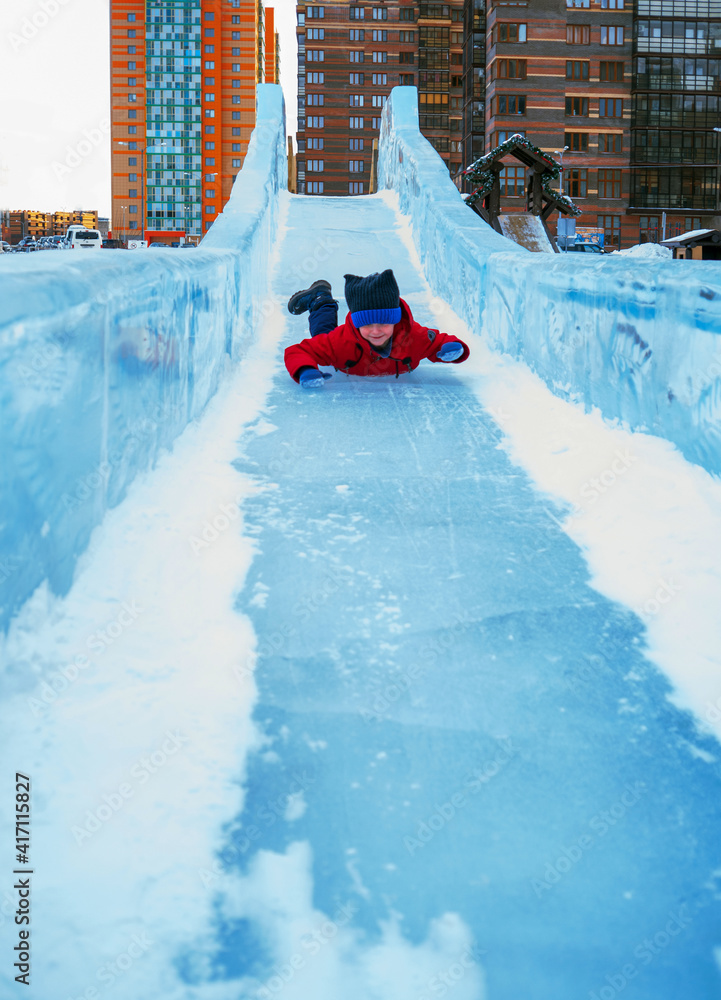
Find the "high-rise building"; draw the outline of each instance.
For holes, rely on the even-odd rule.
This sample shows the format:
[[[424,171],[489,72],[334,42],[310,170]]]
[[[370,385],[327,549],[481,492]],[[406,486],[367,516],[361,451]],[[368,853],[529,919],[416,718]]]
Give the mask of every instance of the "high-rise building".
[[[485,152],[485,118],[484,109],[485,87],[486,45],[486,0],[465,0],[463,11],[464,20],[463,57],[462,135],[460,141],[460,152],[461,168],[465,168]],[[465,190],[469,185],[464,184],[463,177],[455,173],[454,178],[460,189]],[[451,139],[451,154],[458,152],[458,139]]]
[[[232,184],[241,167],[255,120],[255,87],[267,74],[263,26],[264,11],[260,0],[111,0],[112,228],[114,236],[165,240],[187,236],[197,239],[208,230],[230,196]],[[272,46],[277,51],[275,35],[271,33]]]
[[[392,86],[418,86],[421,131],[428,137],[451,170],[461,165],[463,98],[462,80],[463,0],[444,3],[387,2],[378,0],[373,3],[298,4],[297,9],[298,77],[297,185],[299,193],[341,195],[365,194],[369,191],[373,139],[378,138],[382,111]],[[451,138],[457,144],[451,153]]]
[[[631,184],[629,213],[634,216],[639,238],[655,241],[662,238],[662,213],[666,211],[666,237],[702,227],[712,228],[721,212],[719,184],[719,156],[721,117],[721,2],[717,0],[637,0],[633,44],[633,107],[631,141]]]

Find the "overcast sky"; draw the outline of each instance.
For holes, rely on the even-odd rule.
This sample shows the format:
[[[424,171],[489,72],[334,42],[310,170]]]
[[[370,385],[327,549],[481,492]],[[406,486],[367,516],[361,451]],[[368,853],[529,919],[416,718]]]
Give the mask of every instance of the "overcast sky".
[[[109,0],[0,0],[0,66],[3,70],[0,91],[0,208],[52,211],[96,208],[101,216],[110,216],[109,69]],[[276,28],[281,37],[281,82],[285,93],[288,133],[295,135],[297,76],[295,33],[295,0],[275,0]]]

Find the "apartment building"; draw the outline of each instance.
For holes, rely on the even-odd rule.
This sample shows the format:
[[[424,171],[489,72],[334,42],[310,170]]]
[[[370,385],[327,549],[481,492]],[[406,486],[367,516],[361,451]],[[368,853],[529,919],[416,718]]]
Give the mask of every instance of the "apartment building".
[[[23,237],[28,236],[38,239],[43,236],[65,235],[69,226],[74,224],[93,229],[99,229],[98,211],[81,210],[50,213],[28,210],[9,211],[4,209],[0,214],[0,220],[2,228],[2,238],[13,245],[17,244]]]
[[[462,62],[463,70],[462,137],[460,141],[461,169],[469,165],[485,152],[485,113],[486,19],[486,0],[465,0],[463,11],[464,27]],[[468,187],[463,177],[455,173],[454,178],[461,189],[465,191]],[[454,144],[457,140],[451,139],[451,153],[458,152]]]
[[[369,193],[373,139],[379,136],[381,113],[392,87],[400,85],[418,87],[421,131],[429,138],[450,169],[460,169],[463,107],[463,0],[446,3],[380,2],[372,4],[299,4],[297,8],[298,84],[297,180],[299,193],[341,195]]]
[[[631,62],[633,17],[630,0],[545,0],[529,3],[494,0],[488,12],[487,39],[486,118],[487,149],[496,147],[516,131],[526,136],[532,143],[562,159],[564,191],[584,210],[576,225],[603,227],[607,244],[619,246],[634,224],[625,215],[630,193]],[[509,163],[501,174],[503,211],[525,210],[526,167]]]
[[[278,41],[271,26],[269,42],[275,58],[267,59],[263,23],[273,24],[272,12],[263,10],[260,0],[111,0],[112,232],[117,237],[167,241],[184,237],[199,238],[208,230],[230,196],[233,181],[241,167],[255,121],[255,86],[265,79],[271,67],[276,80],[278,71]]]
[[[637,0],[633,44],[633,96],[631,142],[631,183],[629,213],[637,221],[639,238],[655,241],[663,237],[662,213],[666,212],[666,238],[697,228],[714,228],[719,222],[719,164],[721,113],[721,0]]]

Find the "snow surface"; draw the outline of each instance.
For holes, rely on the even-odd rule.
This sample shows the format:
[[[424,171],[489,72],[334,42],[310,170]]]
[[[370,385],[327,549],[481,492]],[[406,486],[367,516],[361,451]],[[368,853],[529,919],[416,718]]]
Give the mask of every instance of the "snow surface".
[[[631,256],[638,258],[648,258],[652,260],[667,260],[672,258],[673,252],[670,248],[654,243],[644,243],[635,245],[631,247],[616,251],[612,251],[612,254]]]
[[[413,203],[412,186],[433,161],[422,139],[405,125],[393,140],[408,164],[409,187],[353,200],[278,196],[274,232],[260,267],[269,280],[239,362],[171,444],[129,478],[123,498],[98,523],[65,591],[42,581],[13,619],[0,649],[3,690],[0,724],[11,749],[9,765],[33,776],[34,974],[25,996],[125,1000],[431,1000],[570,1000],[621,993],[629,1000],[709,999],[721,994],[718,853],[721,711],[718,628],[721,486],[707,469],[689,463],[669,441],[630,429],[555,393],[521,361],[490,349],[491,336],[464,318],[469,296],[491,316],[500,272],[492,261],[482,265],[494,283],[472,289],[472,268],[456,272],[453,306],[435,292],[444,219]],[[342,275],[392,267],[417,319],[467,338],[472,354],[464,365],[425,365],[397,380],[334,375],[319,392],[301,391],[282,367],[282,347],[305,335],[305,322],[284,309],[290,293],[321,275],[331,280],[343,314]],[[12,874],[8,865],[0,910],[3,943],[14,943]],[[532,257],[488,230],[489,255],[516,262]],[[0,996],[17,995],[8,964],[0,967]],[[645,261],[625,288],[643,302]],[[475,223],[463,216],[458,236],[473,244]],[[10,802],[12,774],[5,773],[2,792]],[[450,246],[446,265],[461,267]]]

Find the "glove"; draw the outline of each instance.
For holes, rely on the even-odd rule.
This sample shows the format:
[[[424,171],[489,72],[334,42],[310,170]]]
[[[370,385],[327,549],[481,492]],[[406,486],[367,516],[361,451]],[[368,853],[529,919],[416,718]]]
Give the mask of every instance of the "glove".
[[[331,373],[320,372],[317,368],[307,367],[300,373],[299,380],[300,385],[305,388],[319,388],[324,384],[324,380],[332,378]]]
[[[436,355],[438,360],[446,363],[456,361],[464,352],[464,348],[462,344],[457,342],[446,342],[441,346]]]

